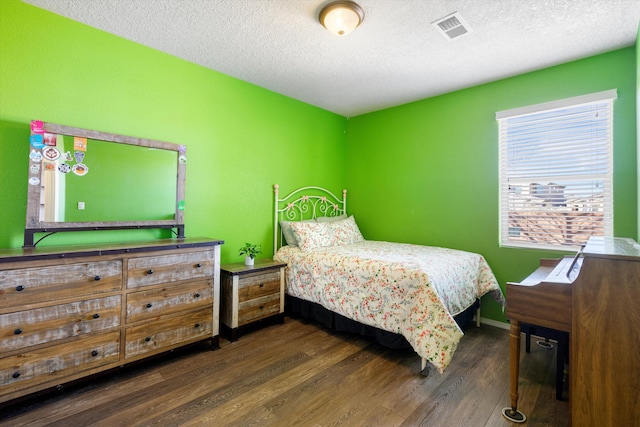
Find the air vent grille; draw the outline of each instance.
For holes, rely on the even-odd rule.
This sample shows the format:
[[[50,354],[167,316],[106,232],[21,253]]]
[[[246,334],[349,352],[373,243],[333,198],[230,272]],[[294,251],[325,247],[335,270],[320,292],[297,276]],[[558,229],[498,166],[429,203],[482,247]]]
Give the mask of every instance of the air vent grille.
[[[452,40],[468,34],[471,30],[460,14],[456,12],[431,23],[447,40]]]

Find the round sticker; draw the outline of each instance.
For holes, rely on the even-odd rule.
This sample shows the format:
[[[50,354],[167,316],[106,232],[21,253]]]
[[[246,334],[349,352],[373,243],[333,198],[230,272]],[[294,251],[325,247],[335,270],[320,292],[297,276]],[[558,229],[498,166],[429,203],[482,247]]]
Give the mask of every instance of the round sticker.
[[[29,180],[29,184],[32,185],[39,185],[40,183],[40,179],[37,177],[30,177]]]
[[[63,163],[58,166],[58,170],[62,173],[66,174],[70,172],[71,170],[71,168],[68,164],[64,163]]]
[[[53,161],[58,159],[60,157],[60,153],[57,148],[48,146],[46,146],[42,151],[42,153],[43,157],[47,160]]]
[[[85,176],[88,171],[88,167],[84,164],[80,163],[76,163],[72,168],[73,173],[79,176]]]

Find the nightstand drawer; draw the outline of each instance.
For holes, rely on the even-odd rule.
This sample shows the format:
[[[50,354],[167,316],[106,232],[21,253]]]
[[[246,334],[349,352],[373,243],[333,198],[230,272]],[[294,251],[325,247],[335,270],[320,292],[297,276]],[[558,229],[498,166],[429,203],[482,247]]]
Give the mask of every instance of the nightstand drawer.
[[[271,316],[280,313],[280,293],[253,299],[240,303],[238,309],[238,326],[241,326],[251,322]]]
[[[252,275],[243,276],[239,279],[238,290],[239,303],[268,295],[280,293],[281,277],[279,270],[274,272],[259,273]]]

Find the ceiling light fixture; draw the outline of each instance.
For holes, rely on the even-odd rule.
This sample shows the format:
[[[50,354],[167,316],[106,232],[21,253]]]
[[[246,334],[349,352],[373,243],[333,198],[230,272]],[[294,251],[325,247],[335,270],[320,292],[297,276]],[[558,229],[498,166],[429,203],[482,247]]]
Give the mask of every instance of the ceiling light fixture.
[[[325,6],[321,11],[319,17],[320,23],[329,31],[339,36],[347,35],[360,25],[364,19],[364,11],[359,5],[352,1],[335,1]]]

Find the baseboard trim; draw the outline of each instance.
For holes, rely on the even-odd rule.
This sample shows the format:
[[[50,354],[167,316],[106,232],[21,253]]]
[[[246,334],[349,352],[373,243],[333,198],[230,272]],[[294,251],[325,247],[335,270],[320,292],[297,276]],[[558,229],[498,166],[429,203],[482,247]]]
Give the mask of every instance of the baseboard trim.
[[[511,329],[510,328],[510,324],[508,323],[498,321],[491,319],[480,317],[480,323],[499,328],[507,330]]]

